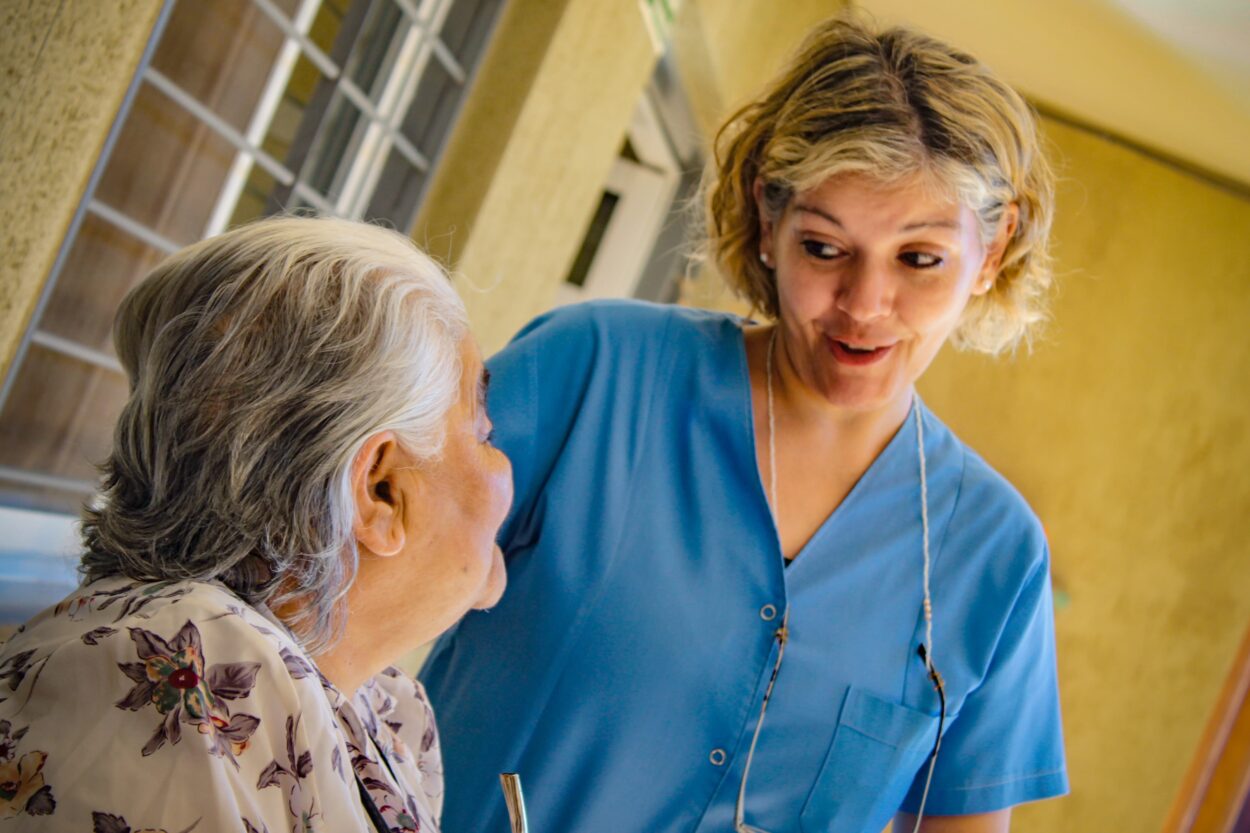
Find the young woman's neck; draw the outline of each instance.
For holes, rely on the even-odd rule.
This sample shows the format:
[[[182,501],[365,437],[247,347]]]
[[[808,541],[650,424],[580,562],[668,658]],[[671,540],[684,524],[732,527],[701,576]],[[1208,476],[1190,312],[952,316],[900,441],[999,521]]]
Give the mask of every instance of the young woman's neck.
[[[773,367],[774,396],[777,419],[789,425],[791,431],[802,435],[813,433],[834,439],[840,447],[849,445],[867,450],[873,458],[883,449],[905,421],[912,406],[914,391],[910,385],[882,407],[863,410],[844,408],[834,404],[804,381],[786,347],[782,333],[778,331],[774,348]],[[772,333],[765,330],[762,345],[766,353]]]

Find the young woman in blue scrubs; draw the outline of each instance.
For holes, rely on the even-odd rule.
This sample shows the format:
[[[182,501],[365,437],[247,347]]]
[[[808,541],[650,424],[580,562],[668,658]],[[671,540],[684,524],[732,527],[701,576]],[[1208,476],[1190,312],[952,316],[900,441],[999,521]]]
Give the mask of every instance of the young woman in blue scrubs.
[[[815,831],[877,833],[897,814],[895,829],[928,831],[1004,831],[1014,804],[1062,794],[1067,788],[1057,691],[1047,546],[1039,522],[1019,494],[922,405],[913,386],[945,342],[997,354],[1020,343],[1043,315],[1052,189],[1033,114],[1021,98],[973,59],[905,28],[880,32],[845,17],[815,29],[780,77],[726,123],[708,181],[709,251],[729,281],[770,323],[758,325],[721,314],[627,302],[595,303],[558,310],[533,322],[489,364],[496,442],[513,461],[517,498],[499,539],[508,559],[510,590],[497,609],[469,617],[437,646],[422,676],[438,711],[447,771],[446,829],[469,831],[507,830],[496,774],[521,772],[535,830],[587,833],[626,831]]]

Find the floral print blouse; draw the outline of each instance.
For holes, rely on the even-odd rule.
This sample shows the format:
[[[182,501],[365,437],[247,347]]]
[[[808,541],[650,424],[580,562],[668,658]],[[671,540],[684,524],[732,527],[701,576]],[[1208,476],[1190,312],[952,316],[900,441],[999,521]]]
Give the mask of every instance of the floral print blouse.
[[[421,684],[391,668],[367,682],[349,699],[326,680],[284,627],[269,612],[249,606],[219,583],[147,583],[107,578],[88,585],[32,619],[0,649],[0,830],[124,833],[375,831],[363,797],[366,793],[391,831],[436,831],[444,794],[441,755],[433,714]]]

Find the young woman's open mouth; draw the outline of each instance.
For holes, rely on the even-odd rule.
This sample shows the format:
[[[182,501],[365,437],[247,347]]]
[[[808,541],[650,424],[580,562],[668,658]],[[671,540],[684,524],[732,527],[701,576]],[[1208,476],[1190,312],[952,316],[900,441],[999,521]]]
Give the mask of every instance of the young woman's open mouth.
[[[835,358],[841,364],[856,366],[870,365],[880,361],[886,357],[895,345],[873,346],[868,344],[845,341],[826,336],[826,342]]]

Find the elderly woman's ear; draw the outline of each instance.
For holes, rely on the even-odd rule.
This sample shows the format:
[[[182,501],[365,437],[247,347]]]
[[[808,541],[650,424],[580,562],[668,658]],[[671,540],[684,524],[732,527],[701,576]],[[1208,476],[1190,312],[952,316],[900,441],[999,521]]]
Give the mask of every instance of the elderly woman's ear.
[[[383,431],[368,438],[358,453],[353,463],[351,482],[352,493],[356,508],[353,533],[359,547],[377,556],[394,556],[402,550],[406,542],[406,513],[412,510],[407,485],[400,477],[401,472],[411,468],[411,463],[392,431]]]

